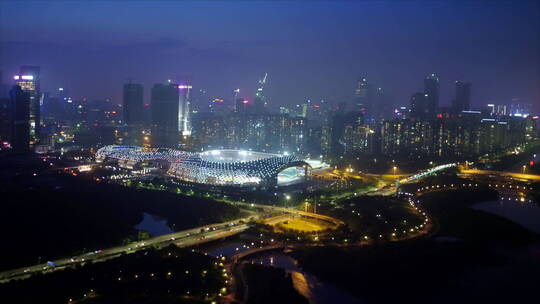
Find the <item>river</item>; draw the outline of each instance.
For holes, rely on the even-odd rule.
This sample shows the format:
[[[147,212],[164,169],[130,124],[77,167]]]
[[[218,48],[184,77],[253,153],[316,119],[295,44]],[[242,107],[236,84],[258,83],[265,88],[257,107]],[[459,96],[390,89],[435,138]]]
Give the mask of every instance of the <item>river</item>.
[[[346,292],[327,282],[321,281],[315,276],[303,270],[297,265],[297,261],[287,254],[279,252],[268,252],[247,260],[247,262],[281,268],[290,273],[293,280],[294,288],[302,295],[308,299],[311,304],[328,304],[339,303],[343,304],[364,303],[364,302],[354,297]],[[237,240],[235,241],[227,242],[221,246],[210,249],[208,253],[215,256],[223,255],[228,257],[248,249],[256,243],[244,243]]]

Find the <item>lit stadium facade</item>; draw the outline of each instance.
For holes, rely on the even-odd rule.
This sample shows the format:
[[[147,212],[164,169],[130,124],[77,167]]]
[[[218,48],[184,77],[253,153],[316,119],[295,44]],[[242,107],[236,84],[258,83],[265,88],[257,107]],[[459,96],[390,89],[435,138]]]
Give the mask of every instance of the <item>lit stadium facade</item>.
[[[115,162],[121,167],[128,169],[137,169],[147,167],[158,167],[164,169],[167,175],[183,181],[195,183],[222,186],[270,186],[294,184],[305,180],[309,175],[311,167],[308,163],[295,156],[274,154],[239,150],[216,150],[194,153],[170,149],[152,149],[130,146],[106,146],[96,151],[96,161],[101,162]]]

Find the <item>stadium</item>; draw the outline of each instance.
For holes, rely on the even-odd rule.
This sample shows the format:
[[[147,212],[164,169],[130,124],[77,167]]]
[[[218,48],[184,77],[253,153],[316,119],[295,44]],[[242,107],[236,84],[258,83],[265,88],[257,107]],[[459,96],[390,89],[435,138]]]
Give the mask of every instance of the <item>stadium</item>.
[[[220,186],[236,186],[240,187],[257,186],[282,186],[295,184],[305,181],[310,174],[311,166],[305,161],[295,156],[239,150],[215,150],[195,153],[169,149],[144,148],[133,146],[106,146],[96,151],[96,162],[116,163],[124,169],[136,170],[150,167],[163,169],[166,175],[187,182]]]

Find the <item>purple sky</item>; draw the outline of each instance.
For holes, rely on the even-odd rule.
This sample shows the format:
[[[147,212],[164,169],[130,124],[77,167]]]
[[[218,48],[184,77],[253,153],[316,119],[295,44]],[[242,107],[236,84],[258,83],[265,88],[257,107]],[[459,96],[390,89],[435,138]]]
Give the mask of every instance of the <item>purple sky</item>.
[[[233,88],[240,87],[243,97],[252,98],[259,77],[268,72],[267,95],[272,105],[295,104],[306,100],[351,101],[356,80],[362,75],[389,92],[396,104],[407,104],[412,92],[422,89],[424,76],[435,71],[441,79],[441,104],[448,104],[453,96],[453,82],[458,79],[473,82],[473,105],[509,102],[513,97],[536,105],[540,103],[540,2],[531,0],[509,1],[383,1],[370,2],[276,1],[205,2],[195,1],[65,1],[4,1],[0,2],[0,70],[4,76],[4,82],[24,64],[39,65],[42,69],[42,89],[49,92],[59,87],[68,88],[74,97],[107,98],[120,102],[122,85],[128,77],[143,84],[147,93],[153,83],[186,76],[191,78],[194,88],[205,88],[210,97],[230,98]]]

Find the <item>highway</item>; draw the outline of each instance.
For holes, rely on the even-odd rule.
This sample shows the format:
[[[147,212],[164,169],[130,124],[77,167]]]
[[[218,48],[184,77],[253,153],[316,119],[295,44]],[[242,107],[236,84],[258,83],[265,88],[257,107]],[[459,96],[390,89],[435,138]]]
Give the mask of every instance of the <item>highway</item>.
[[[80,264],[103,261],[117,257],[123,254],[130,254],[145,249],[154,247],[161,248],[173,244],[179,247],[189,247],[224,238],[243,232],[249,228],[247,222],[253,219],[262,219],[261,214],[258,214],[226,222],[197,227],[149,239],[135,243],[94,251],[69,258],[64,258],[52,261],[54,267],[48,263],[44,263],[16,269],[0,272],[0,284],[15,279],[29,278],[32,274],[52,272],[60,270]],[[268,211],[300,215],[314,218],[332,223],[337,226],[345,224],[342,221],[326,216],[293,209],[264,205],[244,203],[238,203],[236,204],[252,207],[257,207]],[[268,222],[282,221],[285,215],[277,215],[279,216],[263,219]]]
[[[106,249],[94,251],[77,256],[52,261],[56,267],[53,267],[46,263],[0,272],[0,284],[15,279],[28,278],[31,274],[48,272],[60,270],[80,264],[91,262],[103,261],[117,257],[123,254],[128,254],[153,247],[159,248],[174,244],[180,247],[188,247],[193,246],[234,235],[244,231],[250,227],[245,223],[252,218],[259,218],[259,216],[251,216],[217,224],[207,225],[152,238],[132,244],[114,247]]]
[[[460,172],[464,174],[479,175],[490,175],[508,177],[531,181],[540,181],[540,175],[529,174],[525,173],[517,173],[513,172],[495,171],[484,170],[470,169],[462,169]]]

